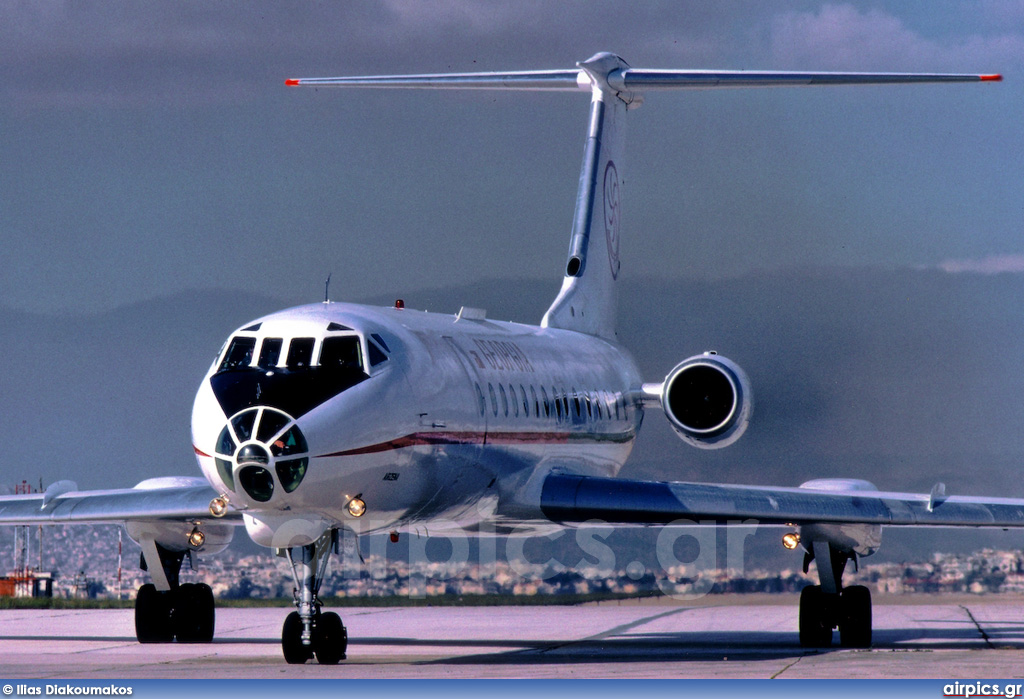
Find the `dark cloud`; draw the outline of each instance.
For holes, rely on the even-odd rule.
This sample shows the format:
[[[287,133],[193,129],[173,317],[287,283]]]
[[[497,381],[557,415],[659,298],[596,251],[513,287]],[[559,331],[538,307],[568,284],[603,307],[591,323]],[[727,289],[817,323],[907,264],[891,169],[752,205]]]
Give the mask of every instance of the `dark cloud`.
[[[1024,254],[1018,231],[1024,187],[1019,168],[1024,139],[1014,114],[1023,94],[1013,76],[1022,67],[1024,27],[1013,2],[849,3],[645,2],[641,3],[413,1],[188,3],[43,1],[0,4],[0,119],[0,149],[8,172],[0,183],[0,230],[10,264],[0,283],[4,303],[23,308],[103,308],[187,288],[228,287],[305,299],[333,269],[340,298],[404,286],[427,287],[442,274],[466,283],[506,273],[558,278],[571,213],[586,105],[585,96],[339,92],[284,89],[284,78],[316,75],[567,67],[599,50],[613,49],[635,66],[680,67],[1004,71],[1010,78],[1002,85],[657,94],[631,116],[624,261],[656,276],[725,276],[793,264],[913,264]]]

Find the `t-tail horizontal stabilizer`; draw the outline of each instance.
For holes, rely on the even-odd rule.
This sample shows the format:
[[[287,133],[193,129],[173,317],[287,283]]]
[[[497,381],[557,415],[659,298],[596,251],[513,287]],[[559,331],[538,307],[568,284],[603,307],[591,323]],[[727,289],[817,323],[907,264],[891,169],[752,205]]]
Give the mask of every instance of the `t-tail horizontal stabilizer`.
[[[568,70],[431,74],[289,79],[285,84],[298,86],[365,88],[476,89],[591,92],[592,101],[567,262],[561,290],[542,320],[542,325],[614,338],[616,318],[615,283],[619,274],[625,170],[623,160],[624,112],[641,104],[645,92],[655,90],[925,83],[934,82],[973,82],[1001,80],[1001,76],[969,74],[670,70],[632,68],[614,53],[600,53]]]

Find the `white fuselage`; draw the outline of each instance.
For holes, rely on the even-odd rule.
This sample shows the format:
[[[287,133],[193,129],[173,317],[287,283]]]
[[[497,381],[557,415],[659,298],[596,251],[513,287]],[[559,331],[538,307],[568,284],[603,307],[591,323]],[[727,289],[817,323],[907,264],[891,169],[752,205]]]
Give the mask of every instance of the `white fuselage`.
[[[234,333],[204,380],[195,400],[192,425],[194,447],[203,475],[245,515],[249,532],[259,544],[281,546],[275,536],[299,519],[315,519],[310,527],[346,527],[360,533],[401,528],[428,520],[466,527],[486,519],[516,521],[542,519],[537,496],[542,478],[553,469],[589,475],[615,476],[629,454],[644,412],[633,399],[642,383],[634,359],[620,345],[583,333],[483,319],[470,311],[459,317],[405,309],[329,303],[304,306],[269,315]],[[347,505],[354,497],[366,503],[366,514],[355,518]]]

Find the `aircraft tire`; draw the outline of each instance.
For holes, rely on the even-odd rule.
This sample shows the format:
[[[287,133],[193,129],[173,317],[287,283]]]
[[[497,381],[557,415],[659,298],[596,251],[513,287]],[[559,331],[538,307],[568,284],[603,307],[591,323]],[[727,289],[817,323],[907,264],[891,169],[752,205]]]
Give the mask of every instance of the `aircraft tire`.
[[[213,640],[215,623],[215,608],[212,590],[208,585],[200,583],[186,583],[172,591],[174,630],[177,641],[181,643],[209,643]]]
[[[870,647],[872,639],[872,611],[870,591],[866,586],[852,586],[843,589],[841,596],[841,611],[842,615],[839,627],[842,646],[853,648],[865,648]]]
[[[347,630],[338,614],[331,612],[320,615],[314,634],[314,644],[317,661],[321,664],[334,665],[346,658],[347,644]]]
[[[147,583],[140,587],[137,594],[135,606],[135,623],[136,635],[139,643],[170,643],[174,636],[171,615],[170,594],[157,591],[153,584]]]
[[[303,664],[313,657],[313,650],[311,646],[303,646],[301,638],[303,625],[298,612],[292,612],[286,617],[282,631],[282,649],[285,660],[289,664]]]
[[[824,648],[831,646],[832,630],[824,621],[824,602],[821,587],[817,585],[806,586],[801,592],[799,611],[799,637],[801,646],[811,648]]]

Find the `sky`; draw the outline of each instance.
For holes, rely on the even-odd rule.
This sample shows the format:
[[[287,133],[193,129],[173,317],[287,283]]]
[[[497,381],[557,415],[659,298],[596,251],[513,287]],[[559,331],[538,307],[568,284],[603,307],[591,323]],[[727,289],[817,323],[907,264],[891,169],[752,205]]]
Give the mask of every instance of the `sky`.
[[[448,284],[523,278],[550,280],[553,296],[564,265],[587,114],[587,95],[316,90],[283,86],[287,77],[483,70],[565,69],[599,51],[613,51],[635,67],[668,68],[1001,72],[1003,83],[658,93],[629,115],[622,247],[623,275],[719,279],[795,267],[869,266],[938,268],[952,273],[1024,271],[1024,127],[1024,0],[824,2],[641,2],[415,0],[179,3],[105,0],[13,0],[0,4],[0,303],[14,310],[60,314],[92,313],[193,290],[231,289],[297,302],[321,300],[328,273],[334,301],[398,295]]]

